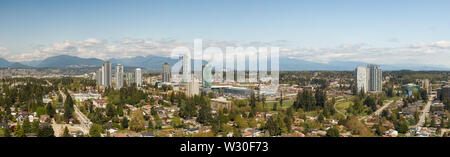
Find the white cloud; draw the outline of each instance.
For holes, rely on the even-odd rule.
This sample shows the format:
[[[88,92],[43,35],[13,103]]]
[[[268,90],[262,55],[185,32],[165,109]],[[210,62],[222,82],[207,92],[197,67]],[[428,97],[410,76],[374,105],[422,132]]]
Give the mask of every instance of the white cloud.
[[[7,52],[7,48],[3,47],[0,47],[0,57],[4,58],[10,53]]]
[[[238,46],[247,47],[251,46],[256,47],[267,47],[276,46],[280,47],[280,57],[288,57],[315,62],[328,63],[331,61],[345,61],[366,62],[380,64],[405,64],[442,65],[450,67],[450,41],[440,41],[428,43],[415,43],[405,47],[399,47],[395,48],[389,47],[375,47],[365,43],[348,44],[344,44],[333,47],[324,48],[310,47],[297,47],[294,43],[287,41],[261,42],[251,42],[247,43],[235,42],[221,41],[203,40],[203,48],[212,47],[217,47],[224,51],[226,47],[232,46],[236,47]],[[11,61],[24,61],[42,59],[52,56],[65,54],[87,58],[98,58],[102,59],[119,58],[153,55],[168,57],[173,49],[177,47],[188,47],[192,52],[193,46],[193,42],[187,42],[171,39],[154,40],[136,39],[129,38],[116,41],[109,41],[90,38],[85,40],[68,40],[44,46],[38,47],[32,52],[19,54],[8,52],[6,48],[0,47],[0,55]]]
[[[427,65],[442,65],[450,67],[450,46],[447,46],[448,42],[434,42],[432,43],[416,43],[406,47],[391,48],[381,47],[373,47],[366,44],[345,44],[332,48],[319,48],[321,49],[303,48],[291,49],[287,52],[280,52],[282,54],[299,59],[316,62],[324,63],[328,63],[332,61],[346,61],[363,62],[381,64],[404,64]]]
[[[435,42],[430,45],[441,48],[450,48],[450,41],[437,41],[439,42]]]
[[[450,41],[436,41],[438,42],[426,43],[415,43],[410,46],[410,47],[415,48],[434,48],[432,47],[437,48],[450,48]]]

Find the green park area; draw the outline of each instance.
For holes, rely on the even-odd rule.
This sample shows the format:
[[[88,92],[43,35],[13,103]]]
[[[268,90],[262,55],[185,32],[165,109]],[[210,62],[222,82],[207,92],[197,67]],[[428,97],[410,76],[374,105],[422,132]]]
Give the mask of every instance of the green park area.
[[[340,111],[344,110],[351,106],[353,103],[354,102],[349,101],[345,101],[347,102],[344,102],[336,104],[336,109]]]
[[[273,107],[273,105],[277,104],[278,106],[276,107],[280,108],[280,107],[284,108],[288,108],[292,106],[294,102],[295,101],[289,100],[285,100],[287,101],[283,101],[283,105],[279,105],[281,104],[278,102],[267,102],[265,106],[265,108],[269,108],[272,109]]]

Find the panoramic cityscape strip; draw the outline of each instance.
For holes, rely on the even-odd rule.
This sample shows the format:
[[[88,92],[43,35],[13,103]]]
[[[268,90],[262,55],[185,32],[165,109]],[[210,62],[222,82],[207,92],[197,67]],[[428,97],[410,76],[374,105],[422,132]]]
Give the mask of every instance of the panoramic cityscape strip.
[[[450,38],[450,28],[448,2],[397,1],[393,2],[365,2],[344,1],[324,3],[303,1],[213,1],[209,2],[195,0],[191,2],[169,1],[84,1],[0,1],[0,137],[274,137],[339,137],[343,139],[359,137],[448,137],[450,133]],[[277,145],[268,140],[257,144],[267,152]],[[179,151],[189,151],[192,143],[185,141]],[[220,148],[205,145],[205,153]]]

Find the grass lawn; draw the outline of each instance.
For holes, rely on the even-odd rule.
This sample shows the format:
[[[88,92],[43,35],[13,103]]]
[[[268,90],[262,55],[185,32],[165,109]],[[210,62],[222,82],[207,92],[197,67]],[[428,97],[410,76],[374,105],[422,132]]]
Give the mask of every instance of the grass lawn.
[[[344,110],[351,106],[352,104],[353,106],[353,102],[349,101],[341,103],[340,103],[336,105],[336,109],[339,110]]]
[[[308,116],[314,117],[318,115],[316,112],[306,112],[305,115]]]
[[[278,108],[282,106],[278,103],[280,102],[267,102],[265,106],[265,108],[267,108],[272,109],[274,104],[276,103],[279,105],[277,106]],[[283,105],[282,108],[288,108],[292,106],[294,102],[295,101],[283,101]]]
[[[402,97],[394,97],[387,99],[389,100],[393,100],[394,102],[402,99],[400,98]]]

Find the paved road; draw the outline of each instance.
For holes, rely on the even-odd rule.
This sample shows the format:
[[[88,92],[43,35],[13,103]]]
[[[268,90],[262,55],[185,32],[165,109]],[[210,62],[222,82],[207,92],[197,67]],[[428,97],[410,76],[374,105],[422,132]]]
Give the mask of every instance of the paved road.
[[[75,104],[74,107],[75,112],[74,112],[76,117],[77,117],[78,120],[80,120],[81,131],[82,130],[84,134],[88,134],[91,126],[92,124],[92,123],[89,118],[86,117],[79,109],[77,104]],[[63,102],[65,101],[66,97],[66,96],[64,92],[60,91],[61,94],[63,98]]]
[[[359,120],[363,120],[365,121],[369,118],[371,118],[375,116],[379,116],[383,111],[384,110],[390,106],[390,105],[395,101],[391,100],[386,103],[383,103],[385,104],[370,115],[368,116],[364,116],[359,119]]]
[[[431,97],[430,99],[427,103],[422,112],[422,116],[421,114],[419,121],[416,126],[416,129],[417,127],[420,131],[420,127],[422,127],[424,125],[425,121],[426,118],[429,113],[430,109],[433,99]]]
[[[82,128],[83,133],[87,134],[88,133],[89,133],[90,128],[92,124],[92,123],[79,109],[77,105],[74,106],[75,111],[76,112],[74,112],[76,116],[80,121]]]

